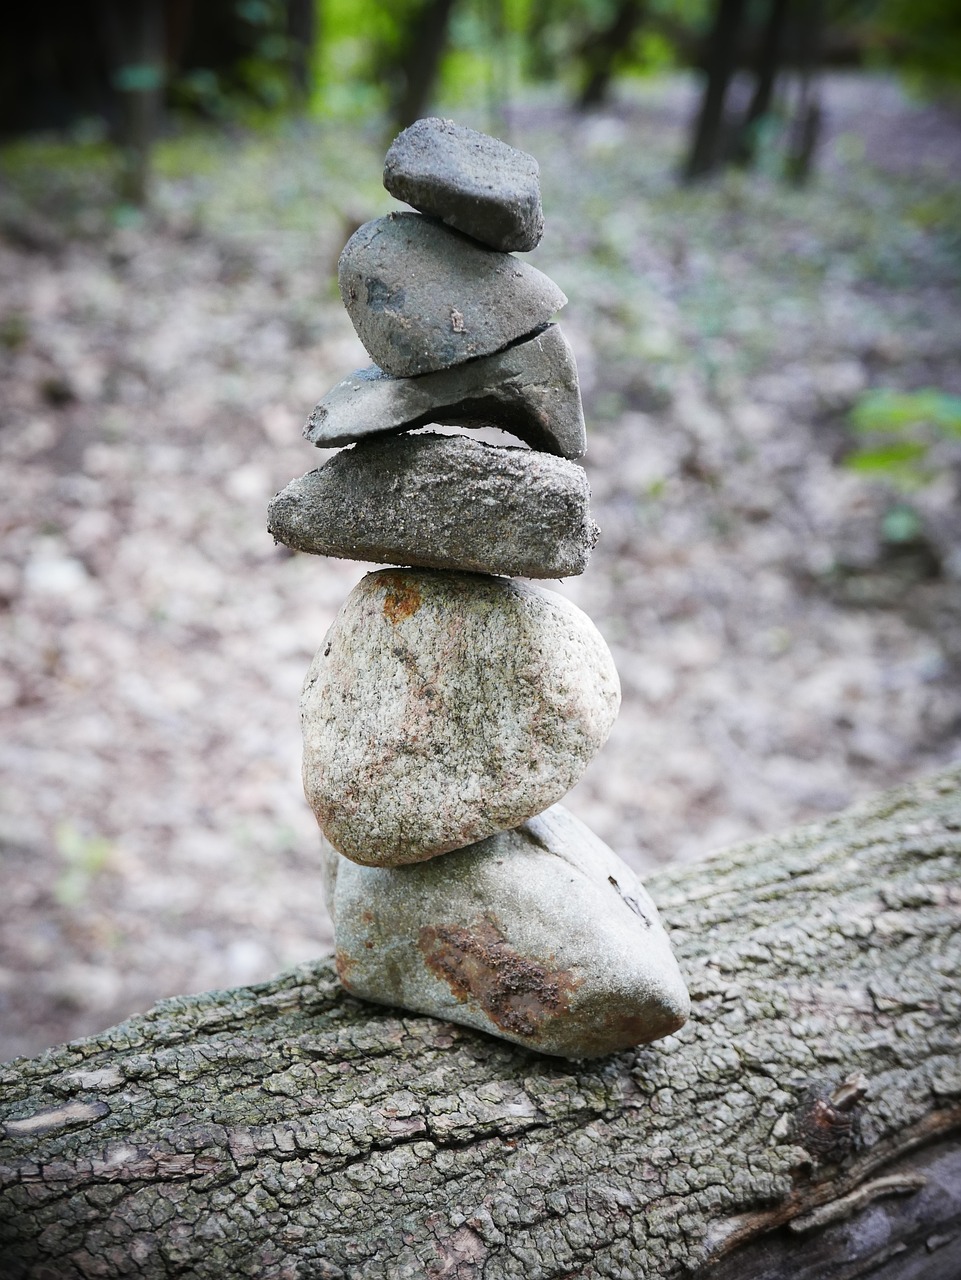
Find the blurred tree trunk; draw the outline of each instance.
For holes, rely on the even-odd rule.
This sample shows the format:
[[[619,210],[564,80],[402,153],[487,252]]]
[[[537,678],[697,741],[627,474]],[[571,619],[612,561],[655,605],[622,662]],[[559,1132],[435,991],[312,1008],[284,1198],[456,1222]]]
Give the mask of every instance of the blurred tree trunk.
[[[168,69],[173,70],[182,67],[195,14],[196,0],[165,0],[164,5],[166,57]]]
[[[291,46],[290,68],[295,94],[301,106],[308,102],[311,93],[314,49],[317,27],[317,9],[316,0],[287,0],[287,35]]]
[[[572,1062],[546,1057],[450,1024],[349,998],[329,961],[314,962],[255,987],[171,999],[105,1033],[0,1068],[0,1252],[3,1280],[227,1280],[342,1280],[346,1277],[422,1277],[427,1280],[625,1276],[641,1280],[955,1280],[961,1272],[961,772],[956,766],[822,824],[735,847],[700,863],[665,869],[649,879],[692,993],[692,1020],[670,1039],[600,1060]]]
[[[754,67],[754,85],[750,102],[740,123],[733,129],[725,117],[725,100],[736,68],[753,41],[754,33],[746,29],[744,0],[720,0],[708,44],[707,79],[682,176],[688,181],[704,176],[730,161],[749,167],[757,159],[760,129],[774,111],[776,82],[787,65],[798,68],[799,99],[784,147],[784,175],[799,184],[808,177],[819,137],[822,116],[817,91],[817,75],[822,58],[825,14],[823,0],[769,0],[757,41],[757,55],[750,59]]]
[[[581,87],[577,102],[578,109],[586,110],[599,106],[606,100],[612,78],[623,55],[629,50],[630,44],[644,17],[646,5],[644,0],[620,0],[609,24],[600,30],[591,33],[582,43],[577,55],[581,65]]]
[[[96,16],[89,3],[69,5],[66,0],[45,0],[44,5],[6,4],[0,41],[0,136],[9,136],[35,129],[63,128],[79,116],[103,113],[110,96],[101,38]]]
[[[739,43],[746,10],[745,0],[718,0],[714,21],[709,39],[707,59],[707,77],[683,173],[684,180],[690,181],[703,177],[713,171],[721,161],[724,142],[724,110],[728,90],[736,68]]]
[[[165,88],[172,80],[198,72],[215,82],[222,97],[258,100],[244,68],[251,58],[263,57],[264,37],[287,36],[290,57],[283,69],[305,94],[309,86],[317,0],[284,0],[283,7],[261,0],[245,4],[238,0],[44,0],[43,5],[6,4],[0,51],[0,136],[11,136],[37,129],[62,129],[89,118],[108,123],[113,139],[124,148],[124,198],[139,202],[146,192],[149,151],[161,123]],[[209,103],[180,95],[179,107],[211,116]],[[280,64],[281,54],[271,54],[270,59]]]
[[[505,0],[483,0],[481,7],[487,33],[487,57],[488,131],[503,140],[509,141],[510,130],[509,107],[511,92],[511,70],[507,20],[504,6]]]
[[[751,99],[735,140],[733,158],[740,164],[751,165],[756,157],[759,127],[772,108],[775,84],[782,65],[785,28],[791,0],[770,0],[766,17],[763,27],[755,75],[755,84]]]
[[[395,133],[399,132],[424,114],[435,85],[442,57],[447,43],[450,19],[456,0],[422,0],[411,19],[397,62],[399,86],[391,114]]]
[[[822,121],[822,111],[818,93],[818,78],[823,57],[824,15],[824,0],[805,0],[801,8],[798,29],[798,51],[800,84],[799,103],[792,122],[785,167],[788,178],[797,184],[802,184],[809,178],[820,136]]]
[[[551,26],[557,20],[559,13],[559,0],[531,0],[524,40],[524,60],[528,75],[537,80],[546,80],[556,77],[558,70],[556,57],[550,48],[547,37]]]
[[[111,71],[111,82],[118,95],[120,110],[117,140],[122,151],[121,199],[138,206],[145,205],[147,198],[150,152],[158,129],[166,77],[165,13],[163,0],[99,0],[100,19]]]

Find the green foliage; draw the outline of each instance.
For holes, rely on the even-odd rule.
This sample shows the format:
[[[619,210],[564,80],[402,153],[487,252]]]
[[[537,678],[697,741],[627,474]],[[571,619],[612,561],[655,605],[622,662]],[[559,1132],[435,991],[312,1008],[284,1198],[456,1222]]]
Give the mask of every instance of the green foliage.
[[[944,434],[961,437],[961,397],[951,396],[935,390],[907,393],[885,390],[875,390],[864,395],[852,413],[853,424],[858,432],[877,432],[903,431],[920,423],[928,423]]]
[[[438,95],[449,107],[486,107],[490,97],[524,81],[560,81],[572,90],[578,77],[579,60],[586,43],[613,20],[618,0],[458,0],[451,18],[449,45],[442,61]],[[412,15],[418,7],[418,0],[326,0],[322,8],[321,67],[313,106],[319,113],[350,117],[384,108]],[[629,48],[618,54],[618,71],[633,75],[648,75],[673,68],[678,63],[678,39],[702,33],[712,13],[712,0],[650,0],[644,19]]]
[[[26,318],[18,313],[12,312],[0,317],[0,345],[10,351],[15,351],[24,345],[29,335],[29,328]]]
[[[177,218],[185,218],[188,207],[192,221],[230,242],[256,240],[268,226],[274,236],[302,236],[302,249],[314,263],[318,244],[329,245],[329,253],[339,252],[345,237],[344,214],[356,206],[373,216],[392,207],[381,181],[384,148],[376,134],[369,139],[358,126],[331,129],[315,124],[304,126],[279,120],[244,137],[243,145],[230,149],[231,163],[226,162],[222,137],[215,131],[197,131],[165,141],[157,147],[156,168],[158,175],[170,182],[165,191],[157,194],[162,209],[168,199],[177,201]]]
[[[642,29],[635,42],[635,67],[640,73],[653,75],[669,71],[677,65],[677,49],[667,35],[659,31]]]
[[[103,837],[84,837],[70,821],[59,823],[56,832],[57,850],[63,862],[63,869],[54,886],[54,895],[60,906],[75,907],[82,903],[95,879],[107,866],[113,851],[112,843]]]
[[[879,56],[902,69],[923,89],[961,88],[961,5],[940,0],[880,0],[875,27],[871,33]]]
[[[612,23],[618,6],[617,0],[530,0],[528,20],[522,28],[523,44],[519,61],[524,73],[532,80],[566,80],[574,71],[584,49],[594,37]],[[618,73],[644,76],[673,68],[679,61],[679,45],[703,34],[713,12],[713,0],[647,0],[640,25],[628,47],[617,52]]]
[[[314,107],[320,112],[341,118],[384,109],[389,99],[411,22],[422,0],[327,0],[323,8],[321,45],[322,65]],[[478,106],[488,99],[493,81],[502,80],[505,67],[519,64],[532,0],[459,0],[452,14],[448,47],[442,61],[438,93],[446,103],[457,106]]]
[[[109,209],[115,203],[119,162],[116,150],[105,143],[65,140],[49,135],[29,135],[10,142],[0,149],[0,225],[8,235],[12,230],[32,243],[48,242],[48,229],[54,224],[71,236],[81,238],[102,235],[109,222]]]
[[[491,83],[493,46],[506,40],[506,32],[494,32],[485,6],[462,1],[453,11],[450,29],[450,45],[441,65],[440,90],[445,100],[457,107],[483,101]]]
[[[961,398],[933,390],[908,393],[878,388],[863,395],[851,412],[851,423],[858,436],[871,438],[872,443],[861,448],[847,458],[847,465],[857,471],[874,474],[908,492],[931,481],[937,475],[938,465],[937,453],[939,445],[952,440],[961,441]]]
[[[897,503],[886,512],[882,520],[881,533],[883,542],[890,547],[903,546],[913,543],[923,534],[923,524],[919,515],[912,507],[904,503]]]
[[[327,0],[322,12],[321,61],[313,105],[319,113],[355,118],[385,105],[385,88],[376,71],[387,49],[399,52],[403,18],[409,8],[409,2],[389,6],[381,0]]]
[[[245,52],[228,66],[220,68],[194,67],[175,78],[169,89],[173,105],[197,112],[219,122],[238,121],[245,123],[260,123],[266,114],[294,106],[295,92],[290,72],[293,52],[292,43],[286,33],[286,8],[284,0],[234,0],[233,13],[237,34]]]
[[[852,469],[864,472],[878,472],[904,476],[915,471],[914,465],[926,456],[927,450],[926,445],[913,441],[899,441],[873,449],[861,451],[847,459]]]

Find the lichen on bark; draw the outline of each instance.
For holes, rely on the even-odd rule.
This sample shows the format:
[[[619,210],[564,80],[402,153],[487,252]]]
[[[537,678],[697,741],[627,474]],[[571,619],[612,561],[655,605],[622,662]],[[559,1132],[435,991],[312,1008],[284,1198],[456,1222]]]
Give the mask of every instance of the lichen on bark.
[[[449,1024],[364,1004],[345,995],[328,960],[306,965],[258,987],[173,999],[103,1034],[0,1068],[0,1254],[8,1277],[274,1277],[286,1280],[391,1277],[675,1277],[717,1274],[794,1223],[798,1242],[835,1219],[871,1212],[874,1201],[909,1206],[923,1198],[924,1172],[892,1174],[961,1135],[961,770],[952,770],[819,826],[755,842],[652,878],[648,884],[671,934],[695,1003],[690,1024],[666,1041],[583,1065],[543,1057]]]

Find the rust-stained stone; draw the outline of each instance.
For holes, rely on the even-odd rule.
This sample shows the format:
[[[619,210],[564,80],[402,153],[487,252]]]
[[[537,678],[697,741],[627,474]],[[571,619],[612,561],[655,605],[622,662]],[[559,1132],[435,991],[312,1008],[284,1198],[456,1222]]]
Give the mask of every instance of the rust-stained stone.
[[[597,1056],[663,1037],[683,1026],[689,1009],[687,992],[653,903],[633,872],[580,821],[558,804],[515,829],[413,867],[379,868],[351,863],[323,841],[328,905],[335,923],[338,973],[347,990],[361,997],[463,1023],[544,1052],[573,1058]]]
[[[567,1013],[571,995],[583,982],[575,975],[521,954],[512,948],[493,919],[489,915],[468,927],[453,925],[425,925],[419,930],[418,947],[428,968],[445,981],[458,1000],[476,999],[500,1029],[522,1036],[536,1036],[544,1020]]]
[[[515,826],[564,797],[606,739],[620,705],[619,681],[606,644],[587,615],[560,595],[525,584],[479,574],[394,569],[370,574],[352,591],[318,651],[306,679],[302,703],[305,792],[323,831],[338,850],[356,861],[389,866],[425,860]]]

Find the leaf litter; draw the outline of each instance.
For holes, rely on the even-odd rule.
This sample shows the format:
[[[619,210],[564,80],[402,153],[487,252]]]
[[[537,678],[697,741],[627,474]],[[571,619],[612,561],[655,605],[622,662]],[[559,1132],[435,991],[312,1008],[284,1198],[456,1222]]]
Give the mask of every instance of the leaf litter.
[[[42,149],[7,153],[0,203],[0,380],[0,851],[5,889],[0,913],[0,1057],[98,1030],[166,995],[254,981],[331,949],[322,901],[315,824],[300,791],[298,695],[305,672],[340,604],[369,566],[290,554],[264,532],[271,494],[325,457],[300,439],[301,424],[320,395],[366,360],[332,286],[338,251],[355,226],[393,205],[377,184],[384,145],[371,127],[290,126],[269,137],[195,137],[160,148],[154,208],[142,221],[111,211],[105,166],[44,163]],[[548,231],[530,260],[557,280],[571,300],[560,318],[581,368],[589,435],[586,467],[603,536],[585,576],[557,586],[593,616],[614,651],[624,703],[612,736],[567,803],[639,871],[833,812],[961,753],[961,523],[957,448],[940,454],[933,480],[911,498],[912,521],[886,519],[903,496],[842,464],[857,445],[849,414],[873,387],[961,394],[960,128],[948,109],[917,105],[886,80],[836,78],[828,84],[828,131],[818,180],[799,192],[763,175],[729,174],[711,187],[679,190],[674,176],[693,99],[680,81],[642,85],[609,110],[579,119],[547,99],[513,109],[510,138],[540,158]]]

